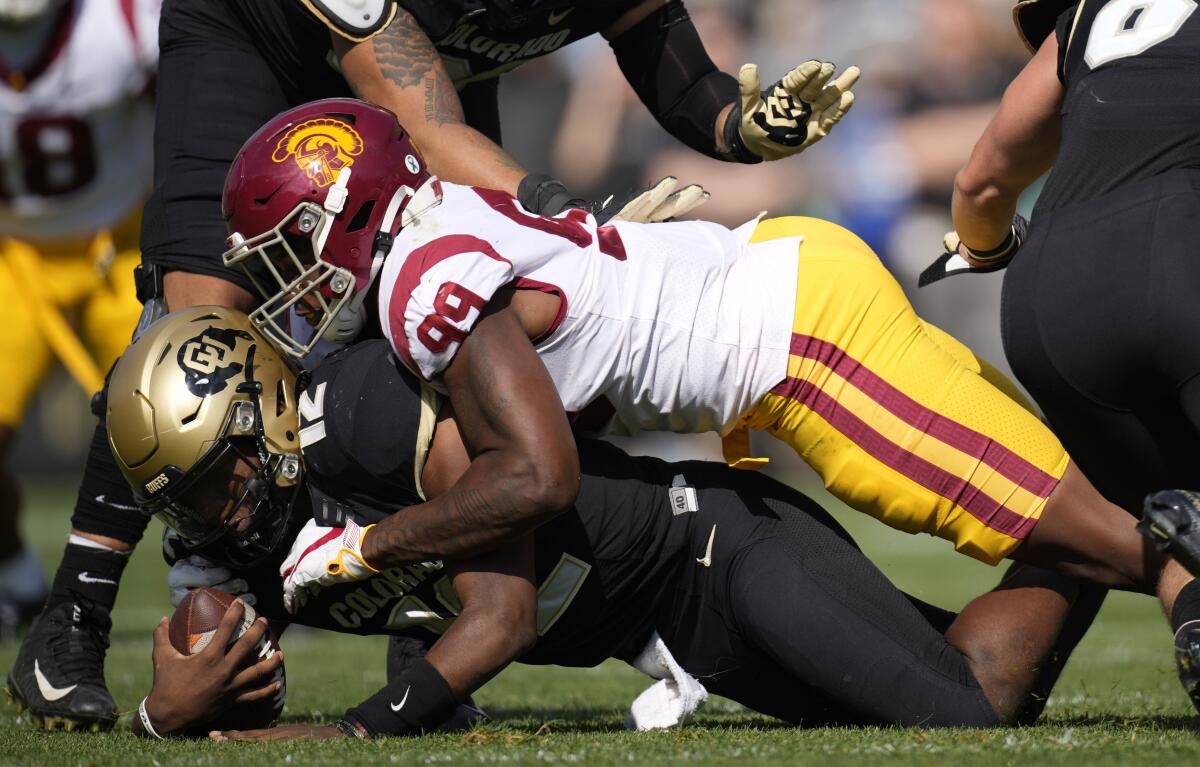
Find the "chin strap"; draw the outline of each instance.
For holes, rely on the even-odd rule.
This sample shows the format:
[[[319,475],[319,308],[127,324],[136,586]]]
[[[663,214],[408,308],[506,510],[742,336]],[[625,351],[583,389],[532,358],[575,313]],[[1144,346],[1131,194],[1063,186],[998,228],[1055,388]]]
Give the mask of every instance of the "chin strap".
[[[351,174],[351,169],[348,165],[340,169],[335,183],[328,192],[322,207],[329,215],[323,217],[320,231],[315,236],[315,257],[320,258],[332,227],[334,217],[342,212],[348,197],[347,188]]]

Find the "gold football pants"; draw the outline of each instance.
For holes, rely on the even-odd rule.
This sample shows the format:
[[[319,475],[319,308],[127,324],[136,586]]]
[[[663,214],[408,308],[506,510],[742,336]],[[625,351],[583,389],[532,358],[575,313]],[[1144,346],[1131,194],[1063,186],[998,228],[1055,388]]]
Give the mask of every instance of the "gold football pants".
[[[133,270],[140,258],[137,248],[139,216],[135,214],[113,231],[75,240],[36,244],[0,237],[0,295],[4,302],[4,326],[0,332],[0,354],[4,367],[0,380],[0,424],[18,426],[26,406],[57,357],[89,395],[101,387],[104,374],[128,344],[141,310],[135,294]]]
[[[865,243],[844,228],[818,219],[794,217],[763,221],[755,231],[752,242],[801,235],[796,306],[787,376],[744,417],[743,423],[753,429],[766,430],[788,443],[813,467],[836,498],[896,528],[912,533],[923,532],[950,540],[958,550],[992,565],[1009,555],[1032,530],[1068,464],[1066,451],[1011,382],[949,335],[918,318],[901,288]]]

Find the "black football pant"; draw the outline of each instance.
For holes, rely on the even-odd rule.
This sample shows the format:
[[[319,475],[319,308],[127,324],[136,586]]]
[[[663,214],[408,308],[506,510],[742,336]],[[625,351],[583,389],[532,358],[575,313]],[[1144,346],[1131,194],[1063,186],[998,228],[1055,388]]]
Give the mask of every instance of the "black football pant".
[[[712,691],[760,712],[804,725],[863,723],[935,726],[996,726],[1001,724],[961,654],[942,635],[956,616],[903,594],[857,548],[842,528],[817,504],[801,494],[764,478],[749,476],[741,493],[716,489],[703,491],[693,533],[697,561],[705,557],[709,536],[713,540],[709,567],[696,561],[657,628],[679,663]],[[773,524],[758,525],[754,536],[740,535],[739,526],[774,516]]]
[[[1005,277],[1002,316],[1005,352],[1015,373],[1045,413],[1046,418],[1082,471],[1106,497],[1139,516],[1144,495],[1168,487],[1200,489],[1200,170],[1178,170],[1116,190],[1095,200],[1040,215]]]

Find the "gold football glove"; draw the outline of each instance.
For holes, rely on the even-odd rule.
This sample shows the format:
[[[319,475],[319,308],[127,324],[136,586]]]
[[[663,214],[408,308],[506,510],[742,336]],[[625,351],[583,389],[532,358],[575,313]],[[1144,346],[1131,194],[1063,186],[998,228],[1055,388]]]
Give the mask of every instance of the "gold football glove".
[[[765,91],[761,90],[757,65],[745,64],[739,72],[740,110],[738,133],[742,147],[734,147],[735,154],[745,161],[745,152],[764,160],[775,160],[798,153],[824,137],[852,106],[854,97],[850,89],[859,78],[860,70],[852,65],[831,82],[835,69],[835,64],[813,60],[798,66]]]

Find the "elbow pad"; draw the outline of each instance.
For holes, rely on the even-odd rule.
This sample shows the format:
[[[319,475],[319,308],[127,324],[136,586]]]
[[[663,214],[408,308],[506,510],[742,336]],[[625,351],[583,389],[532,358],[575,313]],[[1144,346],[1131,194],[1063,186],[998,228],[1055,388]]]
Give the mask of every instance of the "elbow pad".
[[[641,100],[664,128],[683,143],[704,154],[719,159],[728,159],[718,153],[715,140],[716,120],[722,109],[737,102],[739,93],[736,78],[718,70],[708,55],[683,4],[675,0],[651,14],[610,43],[622,72]]]

